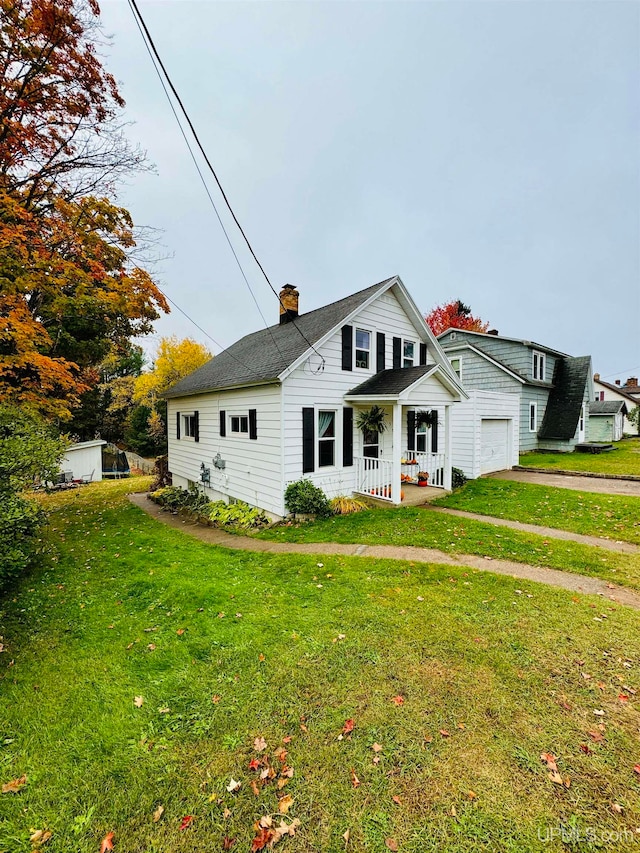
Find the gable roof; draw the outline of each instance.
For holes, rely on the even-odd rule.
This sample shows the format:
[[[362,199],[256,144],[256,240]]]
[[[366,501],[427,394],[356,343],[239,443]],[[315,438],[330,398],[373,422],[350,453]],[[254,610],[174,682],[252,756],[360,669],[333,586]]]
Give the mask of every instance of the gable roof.
[[[454,332],[464,335],[474,335],[477,340],[473,343],[480,343],[481,339],[499,340],[516,343],[558,356],[567,356],[567,354],[536,342],[524,339],[520,339],[499,335],[478,332],[452,327],[437,335],[438,341],[444,336]]]
[[[605,388],[618,394],[623,397],[630,402],[634,404],[634,406],[638,404],[638,401],[622,387],[611,383],[606,382],[600,379],[594,379],[594,384],[598,384]]]
[[[549,396],[544,418],[538,437],[543,439],[570,440],[574,437],[580,416],[581,408],[584,401],[585,387],[591,372],[591,359],[589,355],[584,357],[566,357],[557,359],[554,376],[554,386]]]
[[[621,412],[626,415],[627,413],[627,409],[625,401],[621,400],[610,400],[606,401],[592,401],[589,405],[589,412],[590,416],[609,415]]]
[[[211,391],[276,381],[281,373],[309,350],[309,342],[315,344],[369,299],[386,288],[397,277],[392,277],[335,302],[298,316],[295,321],[272,326],[247,335],[213,358],[197,370],[180,381],[165,393],[165,398],[172,398]]]
[[[415,367],[386,369],[375,374],[348,392],[347,397],[380,395],[385,396],[394,396],[404,391],[427,373],[433,370],[434,365],[414,366]]]

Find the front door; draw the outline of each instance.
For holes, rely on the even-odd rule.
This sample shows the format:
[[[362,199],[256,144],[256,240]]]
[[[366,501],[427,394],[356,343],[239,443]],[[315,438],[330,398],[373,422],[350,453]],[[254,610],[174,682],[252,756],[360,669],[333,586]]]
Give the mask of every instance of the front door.
[[[378,459],[380,454],[379,441],[379,432],[366,430],[363,433],[363,456],[366,458],[373,458]]]

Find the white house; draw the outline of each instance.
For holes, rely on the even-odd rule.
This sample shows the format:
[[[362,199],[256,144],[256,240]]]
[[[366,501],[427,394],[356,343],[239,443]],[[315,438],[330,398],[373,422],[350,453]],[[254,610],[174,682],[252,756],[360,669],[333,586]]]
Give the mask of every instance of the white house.
[[[467,396],[456,374],[400,278],[395,276],[322,308],[298,315],[298,290],[287,284],[281,292],[280,324],[247,335],[168,391],[168,463],[175,485],[200,484],[211,499],[241,499],[278,517],[285,515],[284,490],[288,484],[305,476],[323,489],[328,497],[361,492],[399,505],[402,473],[415,475],[419,469],[428,472],[430,485],[451,488],[452,407]],[[356,426],[358,413],[377,405],[386,412],[386,431],[363,433]],[[402,459],[417,463],[403,466]]]
[[[631,394],[626,391],[626,387],[633,387],[633,385],[621,386],[620,380],[616,380],[615,384],[606,382],[601,379],[599,373],[594,373],[594,392],[595,401],[600,402],[611,402],[613,401],[625,403],[627,411],[623,416],[622,427],[623,434],[630,435],[638,435],[639,428],[629,420],[627,416],[640,402]]]

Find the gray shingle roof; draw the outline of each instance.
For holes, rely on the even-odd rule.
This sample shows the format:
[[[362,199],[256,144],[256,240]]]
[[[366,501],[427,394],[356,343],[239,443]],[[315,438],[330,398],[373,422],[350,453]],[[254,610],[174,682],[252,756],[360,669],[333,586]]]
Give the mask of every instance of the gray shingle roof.
[[[293,322],[271,326],[245,336],[168,390],[164,396],[172,398],[276,380],[278,376],[310,347],[303,334],[313,345],[393,279],[387,279],[336,302],[301,315]]]
[[[624,409],[626,414],[627,408],[625,402],[622,400],[606,400],[604,401],[592,401],[589,405],[589,415],[607,415],[616,414]]]
[[[543,423],[538,435],[542,439],[570,440],[574,437],[577,427],[585,392],[585,387],[589,377],[591,361],[590,355],[583,357],[566,357],[558,359],[556,363],[554,378],[554,387],[549,396]]]
[[[402,392],[420,378],[433,369],[434,364],[424,366],[390,369],[379,372],[351,390],[346,396],[396,395]]]

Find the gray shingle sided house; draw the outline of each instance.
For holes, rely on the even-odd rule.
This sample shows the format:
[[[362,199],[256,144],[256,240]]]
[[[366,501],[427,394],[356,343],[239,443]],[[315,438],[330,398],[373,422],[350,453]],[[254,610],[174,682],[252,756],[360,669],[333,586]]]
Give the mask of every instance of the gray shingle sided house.
[[[449,328],[437,338],[466,389],[480,389],[518,394],[520,398],[520,452],[539,449],[566,452],[574,450],[576,445],[585,441],[588,433],[589,403],[593,397],[593,382],[590,356],[574,357],[531,341],[506,337],[493,333],[481,333]]]
[[[428,472],[431,486],[451,487],[451,408],[467,396],[449,362],[400,278],[395,276],[309,313],[298,314],[298,291],[288,284],[281,292],[280,323],[247,335],[168,391],[168,463],[175,484],[184,487],[197,482],[211,499],[241,499],[278,517],[285,515],[284,492],[287,485],[303,477],[311,480],[330,497],[357,492],[400,504],[402,475],[415,476],[419,470]],[[385,410],[385,432],[363,432],[357,428],[358,413],[375,405]]]

